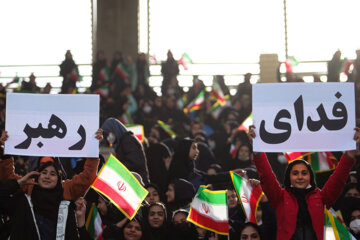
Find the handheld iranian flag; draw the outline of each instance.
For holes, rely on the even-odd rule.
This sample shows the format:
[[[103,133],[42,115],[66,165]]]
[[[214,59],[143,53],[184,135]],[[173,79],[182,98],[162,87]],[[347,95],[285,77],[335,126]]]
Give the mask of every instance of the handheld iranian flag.
[[[232,171],[230,171],[231,177],[236,191],[239,199],[242,205],[244,211],[247,217],[248,221],[252,222],[257,224],[256,215],[257,208],[260,200],[263,194],[262,190],[259,186],[254,188],[251,186],[247,179],[243,178]]]
[[[135,136],[139,139],[140,142],[143,142],[144,140],[144,130],[143,125],[134,125],[128,124],[130,125],[125,125],[128,131],[129,131],[133,132]]]
[[[206,189],[206,186],[200,186],[195,197],[192,202],[189,214],[187,220],[200,227],[223,235],[228,235],[229,233],[228,215],[227,198],[227,191],[213,191]]]
[[[249,131],[249,126],[253,124],[253,120],[252,113],[251,113],[238,128],[238,130],[241,130],[247,132]]]
[[[203,106],[204,102],[204,91],[201,91],[198,95],[193,101],[189,103],[187,107],[185,108],[184,109],[185,114],[189,114],[187,113],[192,112],[198,110]]]
[[[110,79],[111,73],[110,75],[110,70],[106,65],[105,67],[101,69],[99,76],[99,78],[103,81],[109,81]]]
[[[166,125],[163,121],[159,120],[157,122],[165,131],[171,138],[176,138],[176,135],[174,131],[172,131],[172,130],[167,124]]]
[[[327,240],[334,240],[332,239],[341,240],[356,240],[356,238],[348,231],[344,225],[340,223],[336,217],[330,211],[325,208],[324,211],[324,239]]]
[[[104,227],[99,213],[97,207],[96,209],[95,203],[92,203],[92,206],[90,210],[89,214],[87,218],[85,227],[89,234],[92,239],[98,240],[102,240],[104,239],[102,235],[102,234]]]
[[[192,64],[193,62],[192,60],[186,52],[184,52],[182,56],[178,61],[179,64],[183,66],[184,70],[188,70],[188,64]]]
[[[317,172],[322,172],[329,171],[335,169],[338,164],[338,162],[335,156],[330,152],[314,152],[316,153],[312,153],[305,158],[309,163],[314,172],[319,173]]]
[[[293,161],[298,159],[303,158],[311,154],[311,152],[287,152],[283,153],[283,154],[287,160],[288,162],[289,163]]]
[[[99,173],[97,177],[90,187],[94,188],[94,189],[107,197],[127,218],[131,219],[134,217],[140,206],[140,205],[145,198],[148,193],[148,191],[142,187],[142,186],[138,181],[126,167],[118,160],[111,154],[110,155],[106,162]]]
[[[225,96],[218,81],[216,77],[214,75],[213,81],[213,85],[211,91],[211,100],[213,100],[217,102],[222,106],[226,104],[226,101]]]
[[[121,117],[120,116],[120,121],[125,125],[130,125],[134,124],[134,122],[129,112],[127,110],[126,113],[125,111]]]
[[[220,114],[224,108],[229,106],[231,105],[230,96],[228,95],[226,95],[224,96],[225,102],[223,105],[221,102],[217,101],[213,104],[210,110],[211,114],[213,115],[215,119],[219,119],[218,118]]]
[[[123,63],[119,63],[115,69],[115,73],[119,76],[120,76],[127,84],[129,80],[128,80],[130,73],[130,71],[128,67]]]

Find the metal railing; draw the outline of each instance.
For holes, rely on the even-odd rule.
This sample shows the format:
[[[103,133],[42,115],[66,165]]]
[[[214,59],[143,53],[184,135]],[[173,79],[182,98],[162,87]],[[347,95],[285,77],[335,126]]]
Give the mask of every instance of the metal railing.
[[[178,77],[179,83],[180,86],[186,88],[192,86],[192,80],[194,75],[196,75],[203,80],[205,85],[209,88],[212,84],[213,75],[223,75],[226,83],[230,89],[234,91],[237,85],[242,82],[245,74],[249,72],[253,74],[252,81],[254,83],[258,81],[260,76],[260,72],[259,63],[255,62],[249,63],[196,63],[188,65],[188,70],[186,70],[180,65],[180,73]],[[59,74],[60,69],[58,64],[31,64],[29,65],[0,65],[0,82],[4,85],[9,82],[16,76],[22,79],[28,79],[31,73],[34,73],[36,80],[38,86],[42,88],[49,82],[53,88],[52,92],[55,93],[59,92],[62,82],[62,78]],[[303,61],[294,69],[296,74],[301,77],[307,82],[312,81],[312,76],[316,73],[320,75],[325,82],[326,78],[326,74],[327,70],[326,65],[327,61],[321,60],[317,61]],[[92,73],[92,64],[86,63],[78,64],[80,74],[84,79],[78,83],[79,91],[82,92],[91,85]],[[152,64],[150,67],[151,76],[148,83],[159,93],[162,81],[161,70],[161,64]],[[18,88],[18,84],[14,83],[9,86],[10,90]],[[284,73],[286,69],[282,69],[281,72]]]

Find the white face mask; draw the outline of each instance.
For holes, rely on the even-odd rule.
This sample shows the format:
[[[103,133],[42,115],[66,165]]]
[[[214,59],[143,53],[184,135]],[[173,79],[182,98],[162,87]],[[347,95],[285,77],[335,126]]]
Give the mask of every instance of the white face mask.
[[[145,106],[144,105],[143,110],[145,113],[150,113],[152,109],[152,107],[150,106]]]
[[[114,143],[116,139],[115,134],[114,134],[111,132],[110,132],[107,137],[107,140],[108,142],[113,144]]]
[[[354,219],[356,220],[352,220],[350,223],[350,225],[349,225],[351,230],[356,234],[360,233],[360,219]]]

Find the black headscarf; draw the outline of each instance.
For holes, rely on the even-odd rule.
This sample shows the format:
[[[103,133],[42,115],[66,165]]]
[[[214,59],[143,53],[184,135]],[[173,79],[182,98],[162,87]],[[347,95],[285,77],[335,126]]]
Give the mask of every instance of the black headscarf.
[[[40,166],[38,171],[40,172],[49,166],[53,166],[58,174],[58,178],[57,185],[52,189],[44,189],[37,185],[35,185],[32,191],[31,196],[32,202],[34,206],[34,211],[38,214],[51,220],[56,222],[57,221],[59,205],[63,198],[63,187],[61,181],[61,177],[59,174],[58,167],[52,162],[45,162]]]
[[[170,172],[171,178],[179,178],[188,179],[189,176],[192,171],[193,173],[194,167],[194,162],[189,157],[189,153],[191,146],[194,141],[189,139],[182,139],[184,140],[180,141],[175,151],[172,162],[170,166]]]
[[[167,188],[167,187],[169,180],[169,173],[165,166],[163,159],[167,157],[171,156],[170,150],[169,149],[165,144],[159,143],[153,143],[155,144],[150,144],[150,146],[146,151],[147,162],[148,164],[149,175],[151,182],[156,184],[159,188],[160,189],[159,194],[160,194],[162,198]]]
[[[138,222],[141,228],[142,234],[141,238],[140,239],[140,240],[144,240],[147,239],[146,233],[142,218],[138,213],[132,220],[127,220],[123,227],[121,229],[121,238],[119,239],[124,240],[125,240],[124,234],[124,230],[130,222],[134,221]]]
[[[315,178],[314,179],[314,174],[310,165],[308,162],[302,159],[298,159],[293,161],[288,165],[288,166],[286,170],[285,175],[284,185],[286,189],[289,189],[291,186],[290,178],[290,174],[292,167],[298,164],[304,164],[307,168],[310,174],[310,184],[313,189],[316,187]]]
[[[146,229],[147,233],[146,234],[149,238],[147,239],[156,240],[167,240],[168,238],[168,229],[167,216],[167,212],[165,207],[163,203],[157,202],[158,203],[153,203],[148,206],[146,210],[146,217],[145,221],[144,221],[146,225]],[[154,206],[158,206],[162,208],[164,213],[164,221],[162,225],[158,228],[154,228],[150,226],[149,221],[149,215],[150,209]]]
[[[290,191],[296,198],[299,207],[298,211],[296,227],[295,232],[293,236],[296,239],[298,239],[297,237],[301,237],[299,239],[316,239],[316,234],[313,228],[311,217],[308,208],[305,196],[316,188],[313,171],[312,170],[310,164],[306,161],[302,159],[297,159],[299,160],[295,160],[289,164],[286,170],[284,183],[286,190]],[[291,186],[290,177],[290,173],[292,168],[298,164],[304,164],[307,168],[310,174],[310,188],[301,189]]]
[[[128,131],[124,125],[117,119],[113,118],[109,118],[102,124],[101,128],[102,128],[104,132],[113,132],[115,135],[116,139],[114,143],[113,142],[114,149],[118,149],[117,148],[120,142],[120,140],[125,133],[128,132]]]

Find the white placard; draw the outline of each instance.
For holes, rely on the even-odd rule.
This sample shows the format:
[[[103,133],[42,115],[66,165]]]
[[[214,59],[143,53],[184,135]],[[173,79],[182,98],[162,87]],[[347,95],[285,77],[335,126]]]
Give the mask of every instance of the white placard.
[[[356,148],[356,142],[353,140],[355,123],[355,108],[354,83],[273,83],[265,84],[253,84],[253,119],[255,127],[256,137],[253,143],[254,152],[303,152],[334,151],[351,150]]]
[[[68,157],[98,157],[99,151],[99,142],[95,137],[95,133],[99,127],[99,96],[90,94],[58,94],[54,95],[50,94],[35,94],[7,93],[6,102],[6,127],[9,137],[5,144],[5,153],[9,154],[29,156],[45,156]]]

